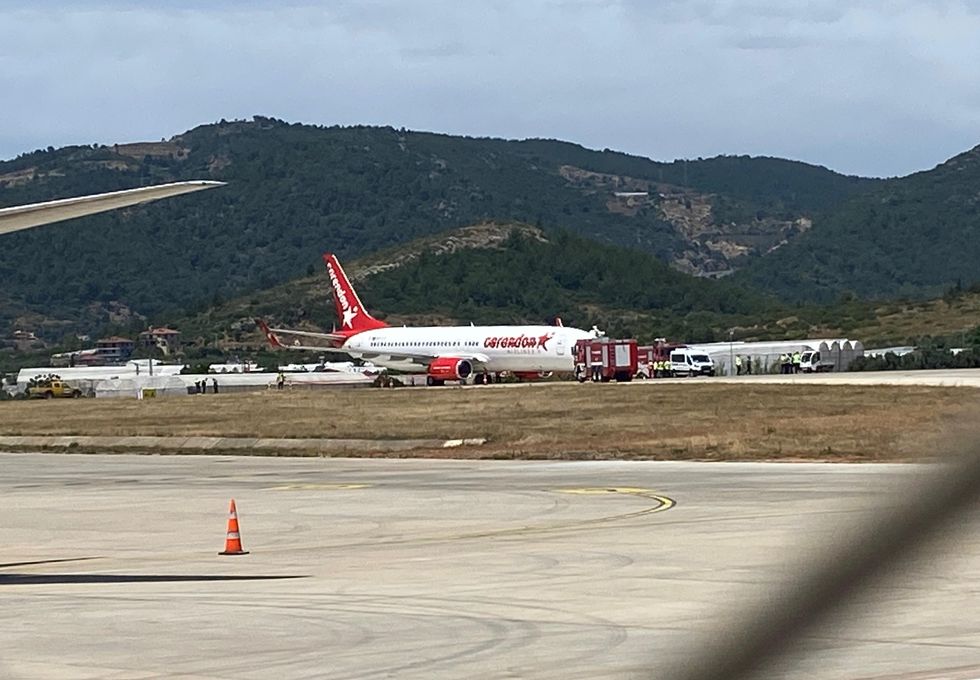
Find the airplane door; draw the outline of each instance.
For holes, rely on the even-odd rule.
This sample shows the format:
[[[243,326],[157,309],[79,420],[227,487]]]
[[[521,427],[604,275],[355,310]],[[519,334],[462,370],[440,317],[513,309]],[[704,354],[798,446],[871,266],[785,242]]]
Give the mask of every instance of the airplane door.
[[[565,354],[565,343],[566,341],[564,337],[560,336],[555,340],[557,340],[556,345],[556,353],[560,356]]]

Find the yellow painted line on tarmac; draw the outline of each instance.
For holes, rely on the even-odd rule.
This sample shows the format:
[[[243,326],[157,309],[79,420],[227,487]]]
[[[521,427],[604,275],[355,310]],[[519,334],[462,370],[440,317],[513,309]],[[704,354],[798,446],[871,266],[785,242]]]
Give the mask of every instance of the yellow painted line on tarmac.
[[[649,489],[634,487],[581,487],[546,490],[541,491],[550,492],[581,494],[614,494],[627,495],[653,501],[652,505],[630,512],[583,519],[537,525],[527,525],[478,531],[390,539],[377,541],[372,545],[394,545],[428,543],[490,538],[517,538],[535,535],[557,534],[594,527],[598,525],[633,519],[667,511],[676,505],[676,501],[666,496],[654,493]],[[305,485],[290,485],[282,488],[294,488]]]
[[[660,495],[649,489],[636,487],[574,487],[570,488],[554,489],[559,493],[586,495],[598,495],[609,494],[630,495],[655,501],[657,505],[635,512],[590,520],[591,523],[596,523],[624,519],[666,511],[670,509],[676,505],[676,501],[668,497]]]
[[[654,493],[648,489],[629,487],[582,487],[567,489],[558,489],[552,490],[560,493],[585,494],[615,494],[628,495],[652,501],[656,504],[632,512],[609,515],[599,517],[544,525],[516,527],[489,531],[460,534],[451,538],[460,539],[515,536],[523,536],[531,534],[544,534],[569,531],[594,525],[623,521],[667,511],[676,505],[676,501],[668,497]]]
[[[583,487],[579,488],[564,488],[554,490],[559,493],[590,495],[595,495],[612,493],[617,494],[646,495],[653,494],[653,490],[637,487]]]
[[[324,491],[341,490],[351,490],[367,488],[371,486],[370,484],[352,483],[295,483],[271,487],[270,490],[320,490]]]

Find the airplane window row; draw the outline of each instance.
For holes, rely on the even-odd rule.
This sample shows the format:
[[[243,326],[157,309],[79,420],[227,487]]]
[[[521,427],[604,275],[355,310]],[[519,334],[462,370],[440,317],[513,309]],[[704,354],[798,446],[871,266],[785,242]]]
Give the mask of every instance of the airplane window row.
[[[374,340],[370,342],[370,347],[398,347],[402,348],[409,347],[458,347],[463,346],[472,347],[476,347],[480,344],[475,341],[416,341],[405,343],[387,342]]]

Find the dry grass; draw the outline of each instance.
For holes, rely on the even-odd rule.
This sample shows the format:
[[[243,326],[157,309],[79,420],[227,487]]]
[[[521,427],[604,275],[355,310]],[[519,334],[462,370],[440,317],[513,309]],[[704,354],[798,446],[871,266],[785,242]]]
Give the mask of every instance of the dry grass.
[[[440,455],[493,457],[564,458],[750,459],[902,460],[928,453],[931,442],[957,423],[979,420],[973,391],[955,388],[699,384],[675,385],[529,385],[512,388],[360,390],[212,395],[154,400],[83,400],[8,402],[0,405],[0,435],[171,435],[194,436],[369,438],[373,439],[488,437],[489,445]]]

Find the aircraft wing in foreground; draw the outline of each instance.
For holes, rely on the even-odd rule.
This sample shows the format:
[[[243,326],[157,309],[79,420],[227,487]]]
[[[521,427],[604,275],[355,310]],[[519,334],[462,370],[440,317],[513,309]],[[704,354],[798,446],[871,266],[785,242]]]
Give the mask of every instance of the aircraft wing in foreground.
[[[26,229],[46,224],[153,201],[160,199],[222,186],[225,182],[201,180],[185,181],[98,194],[62,199],[26,205],[0,208],[0,234]]]

